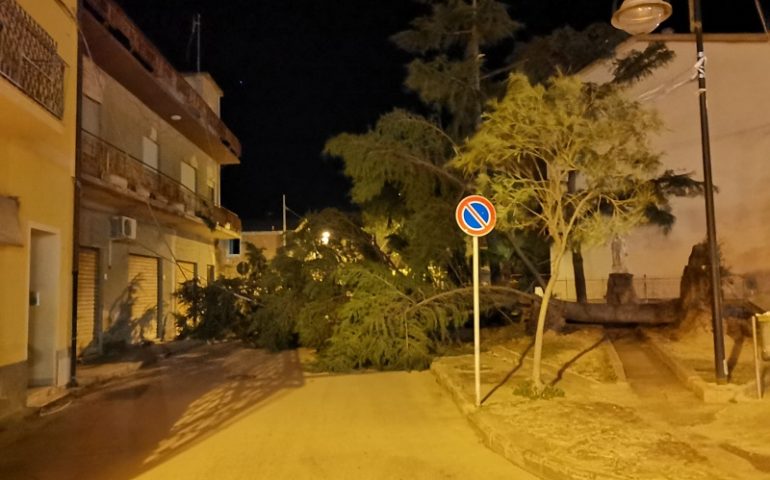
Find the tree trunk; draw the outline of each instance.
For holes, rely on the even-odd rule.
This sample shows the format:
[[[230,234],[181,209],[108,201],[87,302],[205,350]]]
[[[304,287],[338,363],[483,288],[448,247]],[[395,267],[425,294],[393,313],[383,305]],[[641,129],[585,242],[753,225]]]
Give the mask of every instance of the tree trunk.
[[[546,286],[540,305],[537,325],[535,337],[533,361],[532,380],[535,388],[538,392],[542,391],[543,387],[541,376],[542,347],[544,330],[547,316],[549,303],[553,293],[554,288],[558,280],[560,265],[566,248],[565,244],[558,246],[555,260],[554,258],[551,274]]]
[[[587,290],[584,269],[582,253],[580,244],[576,244],[571,250],[572,258],[572,264],[574,273],[575,289],[577,302],[583,304],[587,303]]]
[[[558,301],[554,300],[552,307],[557,310],[566,320],[576,323],[624,325],[634,325],[638,324],[651,325],[662,325],[675,323],[679,317],[680,305],[678,299],[659,303],[639,304],[628,304],[616,305],[600,303],[589,303],[583,304],[579,303]]]
[[[580,243],[575,243],[571,249],[575,286],[576,298],[579,303],[587,303],[587,293],[582,253]],[[574,194],[577,189],[577,171],[571,171],[568,175],[567,189],[569,194]],[[574,212],[568,212],[568,215],[572,216]]]

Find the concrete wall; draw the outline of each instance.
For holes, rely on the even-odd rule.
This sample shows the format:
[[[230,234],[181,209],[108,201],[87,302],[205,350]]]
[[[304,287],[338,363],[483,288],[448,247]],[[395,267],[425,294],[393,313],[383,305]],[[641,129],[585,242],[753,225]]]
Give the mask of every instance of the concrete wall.
[[[216,265],[216,240],[198,233],[180,217],[169,224],[168,216],[152,215],[144,204],[136,200],[127,202],[125,198],[117,198],[113,201],[84,203],[81,220],[80,246],[98,248],[101,272],[94,344],[88,353],[100,353],[108,343],[139,342],[155,325],[143,313],[127,307],[126,295],[130,288],[129,267],[129,255],[141,255],[159,258],[161,300],[159,306],[159,319],[164,341],[175,337],[174,312],[178,311],[178,303],[173,295],[181,281],[188,278],[174,261],[195,263],[199,278],[205,281],[208,265]],[[197,194],[208,197],[207,183],[213,181],[216,189],[215,204],[219,203],[219,165],[187,138],[177,131],[171,119],[162,119],[119,83],[87,59],[84,63],[84,94],[99,104],[98,136],[139,160],[143,157],[143,137],[157,140],[159,153],[158,170],[181,183],[181,166],[183,161],[197,168]],[[119,214],[138,220],[136,240],[110,241],[110,218]]]
[[[130,254],[160,258],[161,295],[160,318],[165,340],[173,339],[175,334],[173,312],[177,311],[177,303],[173,295],[179,283],[186,278],[176,264],[174,260],[195,263],[199,277],[205,280],[207,265],[215,265],[216,250],[214,241],[162,225],[158,227],[152,220],[139,218],[137,226],[137,238],[133,240],[110,241],[110,218],[122,212],[105,206],[89,206],[81,214],[80,246],[96,248],[99,252],[100,276],[94,344],[89,353],[98,353],[105,344],[137,341],[140,337],[139,333],[142,326],[139,321],[142,312],[134,312],[123,307],[126,302],[126,296],[130,281],[128,267]]]
[[[220,167],[213,159],[175,129],[171,119],[163,119],[146,106],[117,81],[105,73],[90,60],[84,59],[84,94],[100,104],[99,136],[140,161],[143,156],[143,137],[156,138],[159,152],[159,171],[178,181],[181,180],[181,163],[186,162],[197,169],[196,190],[198,194],[208,198],[207,184],[213,182],[215,189],[215,204],[220,205]]]
[[[742,275],[751,298],[770,309],[770,250],[765,240],[770,237],[770,170],[767,165],[770,154],[770,91],[766,87],[770,72],[770,58],[765,36],[752,35],[706,36],[705,48],[708,61],[708,91],[714,183],[719,191],[715,198],[718,237],[723,249],[723,261],[734,273]],[[626,238],[628,270],[638,278],[659,279],[656,284],[670,296],[678,295],[678,281],[693,245],[706,239],[704,198],[674,199],[672,204],[676,222],[670,234],[666,235],[654,227],[640,227]],[[697,83],[691,82],[675,90],[660,95],[643,104],[658,111],[666,128],[653,142],[654,148],[663,154],[662,161],[665,169],[694,173],[694,178],[703,179]],[[676,52],[673,63],[631,88],[629,94],[633,99],[661,85],[672,85],[690,76],[695,62],[695,45],[690,36],[664,36],[669,48]],[[584,252],[586,276],[590,283],[606,279],[611,267],[610,247],[602,246]],[[603,81],[609,77],[610,64],[600,63],[582,72],[587,80]],[[631,39],[619,48],[620,56],[633,48],[643,49],[648,41]],[[561,277],[567,283],[574,277],[570,258],[566,258]],[[575,298],[573,289],[563,294]]]
[[[57,52],[67,65],[64,74],[64,112],[62,120],[51,114],[4,78],[0,78],[0,188],[0,195],[17,197],[20,205],[19,218],[23,234],[23,246],[0,245],[0,271],[4,272],[0,284],[0,417],[19,409],[25,401],[28,377],[29,304],[32,229],[48,232],[58,241],[59,251],[49,272],[42,275],[58,289],[58,300],[51,311],[50,347],[46,353],[53,359],[53,377],[49,383],[60,385],[66,383],[69,364],[68,350],[70,331],[72,251],[73,185],[75,154],[75,128],[77,31],[75,21],[57,3],[34,0],[17,0],[18,4],[58,42]],[[76,0],[64,0],[64,4],[75,12]]]
[[[238,276],[236,269],[238,263],[246,260],[245,254],[246,250],[245,244],[248,243],[263,249],[263,253],[267,260],[272,260],[283,243],[283,236],[281,231],[250,231],[241,233],[241,245],[240,254],[236,255],[232,255],[228,253],[228,241],[220,241],[217,252],[222,274],[226,276]]]
[[[185,80],[198,92],[207,104],[217,116],[220,116],[220,102],[223,92],[211,76],[211,75],[205,72],[201,72],[199,73],[190,73],[184,75]]]

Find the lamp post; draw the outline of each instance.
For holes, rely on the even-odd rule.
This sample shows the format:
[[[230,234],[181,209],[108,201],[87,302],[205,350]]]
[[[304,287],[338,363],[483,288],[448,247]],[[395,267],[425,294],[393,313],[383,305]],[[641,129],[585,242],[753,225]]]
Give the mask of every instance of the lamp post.
[[[713,188],[706,90],[705,60],[702,23],[701,0],[690,0],[691,26],[695,33],[698,67],[698,85],[703,167],[708,249],[710,262],[711,300],[715,370],[717,383],[723,384],[727,382],[728,370],[725,354],[722,318],[721,274],[716,234]],[[671,15],[672,9],[670,4],[662,0],[625,0],[619,9],[613,14],[612,21],[613,26],[633,34],[650,33]]]

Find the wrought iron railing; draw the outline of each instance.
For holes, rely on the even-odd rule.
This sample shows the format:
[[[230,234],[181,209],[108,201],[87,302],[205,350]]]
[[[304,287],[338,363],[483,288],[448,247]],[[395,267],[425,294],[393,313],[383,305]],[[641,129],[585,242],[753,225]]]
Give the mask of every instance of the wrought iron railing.
[[[0,76],[5,78],[57,117],[62,118],[64,110],[64,79],[65,63],[57,53],[57,44],[47,32],[24,10],[13,0],[0,0]]]
[[[103,139],[83,130],[82,135],[82,154],[81,169],[82,173],[102,180],[107,183],[125,188],[140,196],[166,203],[169,208],[181,214],[191,214],[200,217],[210,227],[217,225],[239,233],[242,229],[240,218],[234,213],[197,194],[178,181],[141,161]]]

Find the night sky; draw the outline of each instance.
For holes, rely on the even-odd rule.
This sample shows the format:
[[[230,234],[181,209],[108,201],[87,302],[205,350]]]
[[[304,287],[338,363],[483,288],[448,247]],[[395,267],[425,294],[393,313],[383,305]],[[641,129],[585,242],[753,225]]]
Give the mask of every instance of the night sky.
[[[411,107],[417,100],[402,87],[408,55],[391,44],[387,37],[407,27],[409,20],[426,11],[424,6],[408,0],[117,0],[133,20],[180,71],[194,70],[194,48],[187,50],[193,14],[202,14],[202,70],[209,71],[224,90],[221,113],[225,122],[239,138],[243,146],[242,165],[223,168],[222,204],[239,214],[246,225],[280,224],[281,194],[286,193],[289,207],[300,214],[328,207],[350,208],[347,181],[341,174],[341,161],[320,155],[326,139],[340,132],[365,132],[380,115],[397,107]],[[613,7],[613,0],[508,0],[511,16],[527,26],[504,50],[513,48],[516,43],[566,24],[580,30],[594,21],[609,21]],[[704,2],[704,29],[708,32],[760,31],[761,25],[752,0],[732,0],[728,2]],[[672,0],[675,15],[664,26],[687,32],[687,0]],[[763,5],[770,13],[770,1],[763,0]]]

